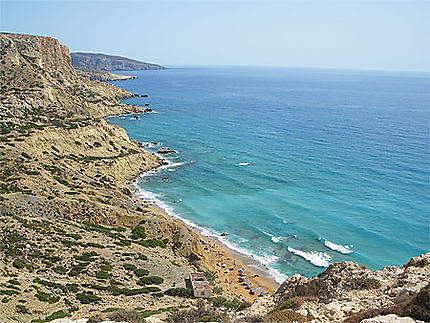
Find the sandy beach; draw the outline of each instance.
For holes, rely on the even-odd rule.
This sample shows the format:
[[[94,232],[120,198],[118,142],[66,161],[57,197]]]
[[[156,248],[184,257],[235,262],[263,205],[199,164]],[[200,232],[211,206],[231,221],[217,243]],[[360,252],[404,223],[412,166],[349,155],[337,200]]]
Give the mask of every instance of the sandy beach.
[[[229,248],[223,244],[214,237],[205,237],[191,228],[189,228],[199,236],[202,247],[206,257],[209,262],[207,265],[216,273],[217,277],[216,282],[218,287],[222,287],[226,296],[233,297],[243,301],[251,302],[260,297],[266,297],[263,295],[269,295],[276,291],[279,285],[269,273],[267,268],[262,265],[255,260],[249,257]],[[164,210],[155,205],[149,208],[161,216],[168,217],[176,221],[186,224],[177,218],[173,218],[167,214]],[[243,281],[238,280],[242,275]],[[250,289],[246,289],[248,284]],[[251,294],[251,290],[256,293]]]

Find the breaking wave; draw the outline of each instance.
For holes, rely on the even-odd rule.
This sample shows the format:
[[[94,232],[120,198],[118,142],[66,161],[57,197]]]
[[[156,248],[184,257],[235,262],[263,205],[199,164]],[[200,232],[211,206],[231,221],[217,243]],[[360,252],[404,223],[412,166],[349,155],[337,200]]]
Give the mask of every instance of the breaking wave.
[[[326,254],[327,253],[313,251],[309,252],[307,252],[295,249],[288,247],[288,251],[294,254],[303,258],[311,263],[315,266],[320,267],[326,267],[328,266],[331,259],[330,255]]]
[[[353,252],[354,251],[350,249],[350,246],[344,245],[346,246],[340,245],[338,245],[327,240],[325,240],[325,243],[324,243],[326,247],[334,251],[336,251],[343,254],[349,254]]]

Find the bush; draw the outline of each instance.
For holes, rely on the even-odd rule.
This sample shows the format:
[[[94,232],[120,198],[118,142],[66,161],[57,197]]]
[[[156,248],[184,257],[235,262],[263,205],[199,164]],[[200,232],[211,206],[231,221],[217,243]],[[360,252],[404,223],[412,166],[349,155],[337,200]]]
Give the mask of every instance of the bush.
[[[109,273],[105,271],[101,270],[96,273],[96,278],[101,279],[107,279],[111,277],[112,275]]]
[[[166,295],[172,296],[187,297],[191,297],[193,294],[191,289],[189,288],[170,288],[163,293]]]
[[[127,263],[123,265],[123,268],[127,270],[133,271],[136,270],[136,266],[133,264],[131,264]]]
[[[159,240],[151,239],[147,239],[149,240],[145,240],[133,241],[136,243],[142,246],[147,247],[153,248],[157,247],[166,248],[166,244],[163,241]]]
[[[21,269],[25,267],[25,265],[24,261],[23,261],[19,259],[15,259],[13,262],[13,267],[18,268],[16,269]]]
[[[18,313],[26,314],[30,314],[30,312],[28,308],[24,305],[18,304],[17,306],[16,304],[16,309]]]
[[[131,233],[132,233],[130,237],[131,239],[135,240],[140,239],[144,239],[146,238],[146,234],[145,229],[143,226],[137,225],[139,226],[134,227]]]
[[[212,302],[215,307],[224,307],[238,311],[240,311],[250,306],[251,304],[247,302],[241,302],[237,299],[233,299],[231,300],[221,296],[219,296],[212,299]]]
[[[149,277],[144,277],[140,278],[140,280],[136,283],[139,285],[152,285],[150,284],[158,285],[162,284],[164,281],[165,280],[161,277],[157,276],[147,276]]]
[[[65,274],[67,273],[67,269],[63,266],[59,265],[61,266],[57,266],[53,268],[54,272],[58,273],[59,274]]]
[[[60,298],[58,297],[52,296],[51,294],[40,291],[37,291],[36,295],[35,295],[38,300],[43,302],[47,302],[51,304],[58,302]]]
[[[209,270],[204,272],[205,279],[212,285],[214,285],[214,283],[217,277],[215,272],[213,271],[209,271]]]
[[[145,269],[141,268],[137,269],[135,269],[134,272],[138,278],[139,277],[140,277],[149,275],[149,271]]]
[[[189,261],[192,263],[196,262],[200,260],[200,257],[194,253],[191,253],[189,256]]]
[[[71,316],[72,315],[61,310],[60,310],[53,313],[45,318],[44,321],[47,322],[53,321],[53,320]]]
[[[95,303],[101,300],[101,298],[95,295],[86,293],[80,293],[76,295],[76,299],[80,301],[82,304],[86,304]]]
[[[138,259],[146,261],[147,259],[148,261],[148,257],[146,255],[142,254],[141,253],[138,257]]]

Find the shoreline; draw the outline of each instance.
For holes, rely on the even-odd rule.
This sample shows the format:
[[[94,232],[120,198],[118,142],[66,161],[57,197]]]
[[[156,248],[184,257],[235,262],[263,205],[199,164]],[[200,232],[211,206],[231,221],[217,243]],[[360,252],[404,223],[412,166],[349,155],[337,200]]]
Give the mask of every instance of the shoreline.
[[[130,183],[130,187],[135,195],[144,202],[149,204],[152,211],[155,213],[181,223],[197,234],[202,244],[205,254],[218,276],[217,282],[224,288],[228,290],[229,294],[244,301],[254,301],[263,290],[269,295],[275,292],[282,283],[276,281],[276,277],[270,273],[270,268],[266,265],[260,262],[251,255],[234,249],[214,235],[208,229],[199,226],[191,221],[183,218],[176,214],[173,209],[157,198],[154,193],[141,189],[138,185],[139,178],[151,176],[164,169],[181,165],[183,163],[175,163],[155,152],[150,151],[140,148],[145,152],[153,154],[162,160],[163,164],[148,171],[141,174]],[[261,289],[257,290],[255,295],[251,295],[242,283],[238,282],[238,269],[243,269],[252,284],[252,288],[261,287]]]

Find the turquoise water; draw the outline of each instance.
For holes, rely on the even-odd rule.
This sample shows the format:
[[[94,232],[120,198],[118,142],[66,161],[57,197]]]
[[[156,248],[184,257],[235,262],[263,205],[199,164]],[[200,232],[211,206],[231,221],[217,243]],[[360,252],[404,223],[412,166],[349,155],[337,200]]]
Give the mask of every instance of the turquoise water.
[[[128,99],[126,103],[142,105],[149,102],[158,113],[141,115],[140,120],[132,120],[130,116],[109,118],[110,122],[125,128],[131,138],[145,142],[158,142],[179,152],[168,157],[175,165],[150,176],[152,181],[139,180],[139,186],[147,198],[155,199],[171,212],[204,229],[202,233],[218,236],[224,243],[252,256],[269,267],[278,280],[295,273],[311,276],[321,271],[331,262],[345,260],[357,261],[373,269],[402,264],[410,258],[429,250],[429,75],[421,74],[274,68],[179,68],[163,71],[140,71],[123,73],[137,75],[138,79],[111,83],[135,93],[147,93],[151,97]],[[219,237],[221,232],[229,232],[227,237]],[[167,175],[169,182],[160,180]]]

